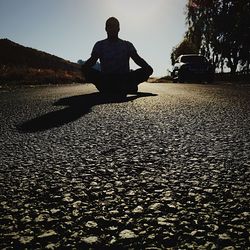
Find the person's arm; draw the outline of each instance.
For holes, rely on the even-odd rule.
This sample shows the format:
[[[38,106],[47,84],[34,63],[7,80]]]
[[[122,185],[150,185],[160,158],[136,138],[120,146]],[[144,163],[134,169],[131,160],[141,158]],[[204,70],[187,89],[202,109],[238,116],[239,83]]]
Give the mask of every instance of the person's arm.
[[[152,67],[142,58],[140,57],[136,51],[131,55],[131,57],[136,64],[142,68],[146,68],[147,70],[147,68],[152,70],[153,71]]]
[[[98,59],[98,58],[99,57],[95,56],[92,55],[82,66],[81,68],[83,73],[87,72],[91,67],[95,65]]]

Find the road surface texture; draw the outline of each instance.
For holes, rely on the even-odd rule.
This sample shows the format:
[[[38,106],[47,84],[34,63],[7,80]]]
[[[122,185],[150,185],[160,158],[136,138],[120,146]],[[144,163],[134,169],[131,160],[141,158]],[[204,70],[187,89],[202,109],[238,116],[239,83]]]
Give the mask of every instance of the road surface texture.
[[[125,99],[101,97],[92,85],[50,86],[30,87],[8,90],[0,89],[1,120],[0,189],[0,249],[7,249],[104,249],[231,249],[249,249],[250,226],[250,97],[250,86],[182,84],[156,84],[144,83],[139,87],[140,95],[130,95]]]

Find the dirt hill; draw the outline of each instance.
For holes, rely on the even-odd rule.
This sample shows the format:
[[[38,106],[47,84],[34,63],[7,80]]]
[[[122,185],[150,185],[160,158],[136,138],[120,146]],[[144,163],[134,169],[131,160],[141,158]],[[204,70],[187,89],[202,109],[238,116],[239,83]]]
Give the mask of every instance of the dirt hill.
[[[49,54],[45,52],[23,46],[7,39],[0,39],[0,81],[5,83],[14,82],[19,82],[28,83],[32,82],[37,83],[59,83],[66,82],[83,81],[80,71],[80,67],[78,64],[70,62],[56,56]]]

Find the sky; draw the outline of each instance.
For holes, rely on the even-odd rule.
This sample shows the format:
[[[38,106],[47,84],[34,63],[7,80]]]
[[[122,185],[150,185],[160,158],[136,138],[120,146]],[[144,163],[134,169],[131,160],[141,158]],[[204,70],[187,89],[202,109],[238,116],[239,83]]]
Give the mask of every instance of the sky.
[[[112,16],[116,17],[120,22],[120,30],[119,37],[124,40],[127,40],[133,43],[139,55],[147,61],[154,69],[153,76],[164,76],[171,67],[170,55],[173,48],[181,42],[187,29],[185,22],[185,6],[188,0],[0,0],[0,38],[7,38],[17,43],[49,53],[76,63],[79,59],[86,60],[89,58],[93,47],[96,42],[106,38],[105,25],[105,21]],[[137,68],[135,64],[131,63],[131,68]]]

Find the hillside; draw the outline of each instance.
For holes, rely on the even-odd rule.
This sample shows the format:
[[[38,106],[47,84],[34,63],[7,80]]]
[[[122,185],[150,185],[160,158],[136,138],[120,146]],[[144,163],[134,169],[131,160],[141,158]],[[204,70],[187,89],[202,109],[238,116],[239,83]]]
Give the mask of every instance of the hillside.
[[[80,67],[78,64],[67,61],[63,59],[47,53],[34,49],[23,46],[7,39],[0,39],[0,83],[20,82],[25,83],[25,82],[30,83],[30,82],[37,83],[51,83],[74,82],[82,82],[83,80],[80,71]]]

